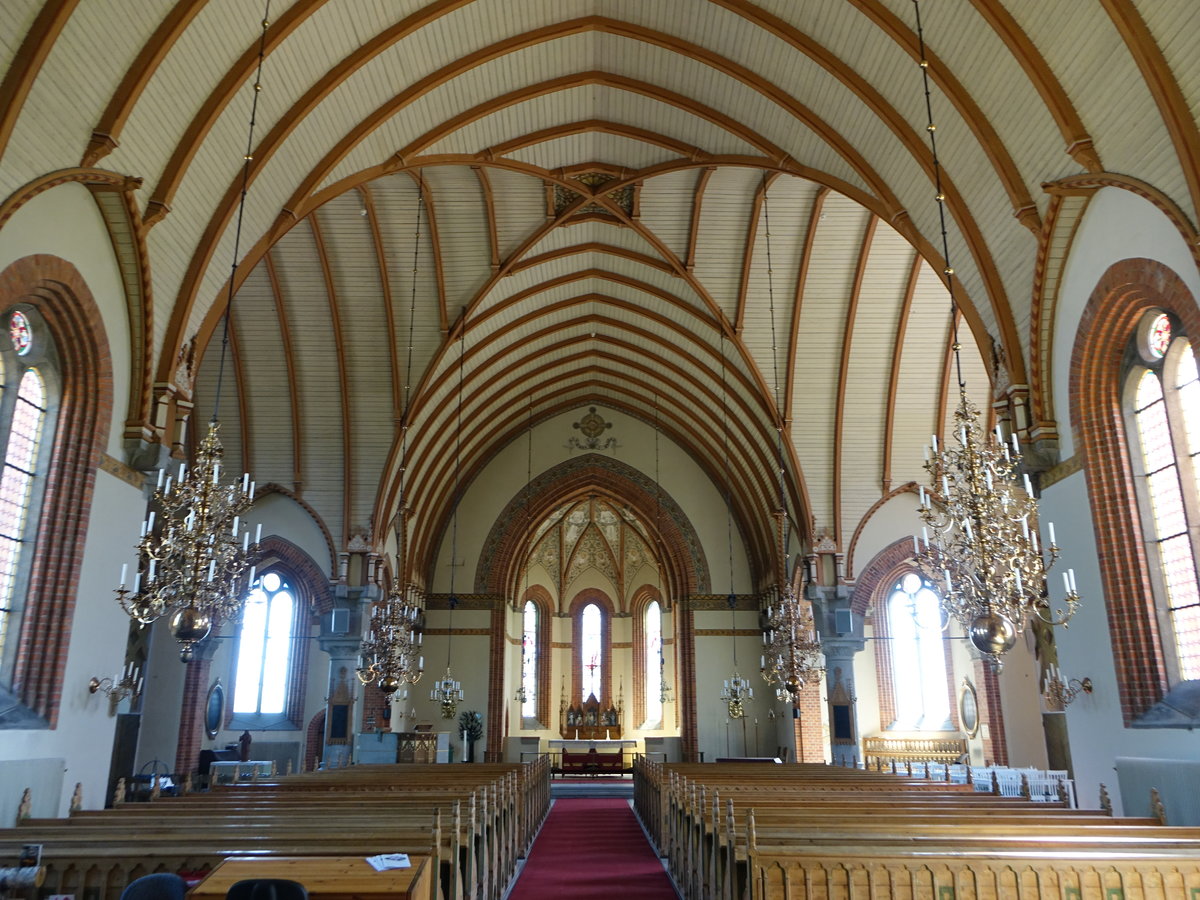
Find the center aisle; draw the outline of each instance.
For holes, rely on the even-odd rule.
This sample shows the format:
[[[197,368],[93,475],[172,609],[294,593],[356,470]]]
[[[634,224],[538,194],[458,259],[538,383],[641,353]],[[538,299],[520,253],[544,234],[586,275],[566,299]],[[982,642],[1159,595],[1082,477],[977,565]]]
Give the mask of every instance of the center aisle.
[[[677,895],[659,859],[646,838],[626,799],[560,799],[556,801],[534,844],[508,900],[598,900],[619,897],[623,900],[677,900]]]

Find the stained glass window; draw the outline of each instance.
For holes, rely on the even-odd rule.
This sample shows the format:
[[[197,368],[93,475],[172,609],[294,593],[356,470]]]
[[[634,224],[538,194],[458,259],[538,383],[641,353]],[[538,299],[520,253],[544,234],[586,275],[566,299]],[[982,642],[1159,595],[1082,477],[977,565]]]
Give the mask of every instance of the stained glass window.
[[[1170,320],[1166,314],[1158,313],[1152,320],[1148,328],[1147,341],[1147,349],[1151,357],[1159,359],[1165,357],[1172,339],[1172,332]]]
[[[663,706],[661,691],[662,667],[662,617],[661,608],[657,601],[652,601],[646,606],[644,626],[645,648],[645,670],[644,674],[646,722],[651,725],[662,722]]]
[[[44,381],[36,369],[29,369],[22,375],[17,395],[0,483],[0,654],[3,654],[6,637],[16,605],[16,590],[26,537],[30,505],[36,477],[40,445],[46,417],[46,395]]]
[[[21,356],[28,355],[33,343],[33,337],[29,319],[25,314],[18,310],[11,313],[9,326],[10,336],[14,350]]]
[[[578,642],[582,669],[582,680],[581,701],[586,701],[590,695],[595,695],[598,700],[604,700],[602,688],[603,680],[602,614],[600,609],[595,603],[585,606],[580,617],[581,631]]]
[[[891,643],[896,716],[893,728],[905,730],[944,730],[950,728],[950,701],[939,597],[930,586],[916,573],[909,572],[894,585],[887,602]]]
[[[237,654],[233,708],[235,714],[282,714],[285,709],[291,656],[295,602],[292,588],[278,573],[269,572],[257,580],[246,601]]]
[[[1160,608],[1164,610],[1174,638],[1174,654],[1181,680],[1200,679],[1200,580],[1197,575],[1196,550],[1191,532],[1200,518],[1197,505],[1200,501],[1200,387],[1194,355],[1187,339],[1179,336],[1160,356],[1165,357],[1163,364],[1138,367],[1133,373],[1132,415],[1144,487],[1142,494],[1143,514],[1148,520],[1147,556],[1156,570]],[[1170,342],[1170,321],[1161,330]],[[1149,331],[1152,335],[1159,318],[1167,319],[1159,313]]]
[[[536,718],[537,711],[538,621],[538,606],[531,600],[525,603],[523,618],[521,683],[524,690],[524,698],[521,708],[521,715],[525,718]]]

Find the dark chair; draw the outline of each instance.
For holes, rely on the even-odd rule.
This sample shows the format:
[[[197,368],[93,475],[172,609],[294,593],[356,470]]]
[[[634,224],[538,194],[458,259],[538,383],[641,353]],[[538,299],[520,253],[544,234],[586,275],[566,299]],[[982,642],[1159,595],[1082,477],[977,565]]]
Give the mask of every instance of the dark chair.
[[[300,883],[284,879],[248,879],[233,883],[226,893],[226,900],[307,900],[308,894],[306,888]]]
[[[156,873],[137,878],[126,886],[121,895],[119,900],[183,900],[187,891],[187,882],[180,876],[173,873]]]

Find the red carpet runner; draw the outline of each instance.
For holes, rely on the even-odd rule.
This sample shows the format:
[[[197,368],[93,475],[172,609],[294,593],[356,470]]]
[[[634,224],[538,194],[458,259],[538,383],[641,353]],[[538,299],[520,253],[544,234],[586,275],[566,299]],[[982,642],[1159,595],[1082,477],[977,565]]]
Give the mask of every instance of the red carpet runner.
[[[608,900],[617,896],[624,900],[676,900],[677,896],[667,875],[625,799],[557,799],[534,845],[508,900]]]

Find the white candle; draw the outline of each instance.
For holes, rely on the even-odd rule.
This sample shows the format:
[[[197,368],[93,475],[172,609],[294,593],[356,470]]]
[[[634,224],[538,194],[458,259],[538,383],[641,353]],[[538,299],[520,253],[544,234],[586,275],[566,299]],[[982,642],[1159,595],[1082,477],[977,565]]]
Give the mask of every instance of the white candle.
[[[929,544],[928,531],[926,526],[922,526],[922,536],[925,547],[928,548]]]
[[[165,483],[164,494],[170,494],[172,486],[173,480],[172,478],[168,476]]]
[[[156,559],[151,558],[149,566],[148,577],[148,582],[153,582],[155,577],[156,567]]]
[[[953,591],[950,573],[948,568],[944,569],[945,578],[945,582],[946,588],[949,593]]]
[[[248,493],[249,487],[249,476],[248,472],[244,472],[243,476],[242,485],[242,489],[243,493]]]
[[[420,656],[418,660],[418,670],[423,671],[424,666],[423,657],[424,656]]]
[[[244,553],[248,552],[249,538],[249,530],[243,532],[243,540],[242,549]]]
[[[1023,475],[1024,486],[1026,491],[1029,496],[1033,497],[1033,491],[1031,481],[1029,476],[1026,472]]]
[[[181,463],[179,469],[178,476],[178,480],[181,484],[185,481],[186,475],[186,464]]]
[[[974,539],[973,533],[971,525],[970,520],[964,520],[964,524],[965,530],[968,540],[973,541]]]
[[[1023,586],[1022,582],[1021,573],[1019,569],[1014,569],[1016,591],[1021,594],[1023,591]]]
[[[936,434],[932,434],[931,437],[931,442],[934,454],[938,452],[938,442]]]
[[[255,544],[259,544],[261,542],[262,524],[258,522],[256,530]]]
[[[1014,456],[1019,456],[1020,454],[1018,437],[1015,431],[1011,434],[1011,443]]]
[[[140,588],[141,578],[142,577],[141,572],[135,572],[134,581],[132,591],[135,595],[139,592]]]
[[[1048,527],[1050,539],[1051,546],[1056,546],[1055,527],[1053,522],[1049,522]]]
[[[148,533],[153,531],[156,515],[155,511],[152,510],[149,514],[147,522],[147,531]]]
[[[160,489],[162,488],[165,470],[163,468],[159,468],[158,471],[156,489]]]
[[[256,482],[251,481],[249,491],[249,499],[253,501],[256,487]]]
[[[120,578],[120,587],[124,588],[126,581],[128,567],[127,563],[123,563],[122,566]]]
[[[1068,569],[1067,573],[1069,577],[1071,592],[1076,594],[1077,590],[1075,576],[1073,569]]]
[[[214,463],[213,470],[213,483],[215,484],[219,483],[220,463]]]
[[[947,476],[943,475],[942,478],[942,484],[944,496],[949,500],[950,492]]]
[[[1067,594],[1071,593],[1070,579],[1067,572],[1063,572],[1062,575],[1064,585],[1064,589]]]
[[[917,536],[914,533],[913,538],[913,543],[914,553],[919,554],[920,549]]]
[[[215,572],[215,560],[210,560],[210,563],[208,571],[207,581],[211,582],[213,580]]]
[[[233,537],[236,538],[239,530],[240,516],[235,515],[233,521],[231,530]]]

